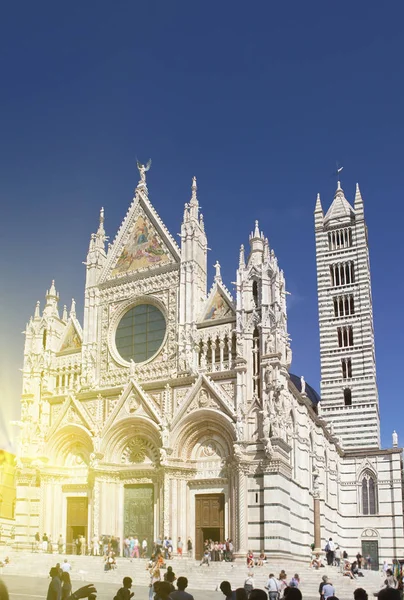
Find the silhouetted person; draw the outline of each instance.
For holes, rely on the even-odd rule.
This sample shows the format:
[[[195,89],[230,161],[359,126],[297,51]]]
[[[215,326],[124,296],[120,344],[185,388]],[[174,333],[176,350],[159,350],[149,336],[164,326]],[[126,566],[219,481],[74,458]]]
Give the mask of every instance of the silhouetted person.
[[[185,591],[188,585],[188,581],[186,577],[179,577],[177,581],[177,590],[173,592],[171,592],[169,596],[170,600],[194,600],[193,596]]]
[[[232,591],[230,582],[227,581],[223,581],[220,585],[220,589],[224,595],[226,599],[227,600],[236,600],[236,592]]]
[[[134,596],[134,592],[131,592],[132,583],[132,579],[129,577],[124,577],[123,580],[123,587],[120,588],[117,593],[114,599],[115,600],[129,600]]]
[[[267,594],[265,590],[259,589],[255,589],[250,592],[250,593],[248,597],[248,600],[268,600],[268,598]]]

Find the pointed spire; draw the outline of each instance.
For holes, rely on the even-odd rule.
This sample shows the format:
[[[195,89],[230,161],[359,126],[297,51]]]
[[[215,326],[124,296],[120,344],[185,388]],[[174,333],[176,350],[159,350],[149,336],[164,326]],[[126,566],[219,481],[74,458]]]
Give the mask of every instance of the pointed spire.
[[[34,320],[39,320],[40,318],[40,302],[39,299],[36,303],[34,315]]]
[[[364,210],[363,201],[358,183],[356,183],[356,188],[354,204],[354,208],[356,213],[363,213]]]
[[[202,213],[200,214],[199,223],[200,227],[202,231],[205,231],[204,220],[203,214]]]
[[[189,203],[190,211],[190,217],[192,218],[198,219],[199,207],[199,203],[197,197],[197,188],[196,177],[194,176],[192,180],[191,194],[191,198]]]
[[[192,194],[191,196],[190,205],[197,204],[198,204],[197,195],[197,181],[195,175],[192,179],[192,183],[191,190]]]
[[[259,238],[260,236],[259,227],[259,223],[257,219],[255,222],[254,238]]]
[[[67,307],[65,304],[63,308],[62,320],[65,322],[67,322],[68,318]]]
[[[97,233],[98,236],[105,236],[104,221],[104,210],[103,206],[100,210],[99,225]]]
[[[318,193],[317,196],[315,208],[315,212],[323,212],[320,196],[320,193]]]
[[[216,270],[214,280],[216,282],[222,282],[221,273],[221,267],[219,262],[217,260],[214,266],[215,270]]]
[[[337,191],[336,189],[337,193],[339,191],[343,191],[341,187],[341,183],[338,179],[337,184]]]
[[[49,296],[58,297],[55,286],[55,280],[52,280],[50,289],[47,295]]]
[[[265,238],[264,243],[264,260],[268,261],[270,257],[269,248],[269,243],[268,238]]]
[[[244,245],[242,244],[240,248],[239,261],[239,267],[241,268],[245,268],[245,254]]]
[[[70,312],[70,317],[76,317],[76,303],[74,299],[72,299],[71,307]]]

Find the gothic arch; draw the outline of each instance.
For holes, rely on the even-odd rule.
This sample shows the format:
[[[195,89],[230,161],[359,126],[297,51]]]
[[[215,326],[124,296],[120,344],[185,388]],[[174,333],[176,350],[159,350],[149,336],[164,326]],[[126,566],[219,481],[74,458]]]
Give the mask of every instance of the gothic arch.
[[[161,440],[160,431],[157,425],[147,418],[142,416],[137,416],[116,422],[106,434],[103,439],[101,446],[101,452],[104,456],[103,460],[108,463],[121,464],[124,460],[125,451],[127,453],[130,442],[136,439],[141,441],[142,451],[153,463],[158,459],[158,452],[161,445]]]
[[[46,454],[50,459],[54,465],[61,466],[71,466],[69,467],[89,465],[90,455],[93,451],[93,445],[92,440],[88,431],[85,427],[79,424],[68,424],[55,432],[48,442],[46,449]]]
[[[175,441],[174,446],[173,456],[187,460],[191,459],[193,455],[195,447],[203,438],[211,438],[217,441],[220,447],[225,452],[225,456],[231,456],[233,453],[233,444],[236,440],[234,425],[230,418],[214,410],[208,409],[204,409],[193,412],[179,423],[172,433],[172,436]],[[200,426],[203,422],[203,427]]]

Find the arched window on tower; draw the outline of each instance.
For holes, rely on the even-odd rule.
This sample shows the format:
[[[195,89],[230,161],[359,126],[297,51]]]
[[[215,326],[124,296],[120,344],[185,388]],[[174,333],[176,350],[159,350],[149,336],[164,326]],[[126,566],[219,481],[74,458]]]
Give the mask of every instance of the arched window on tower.
[[[345,388],[344,391],[344,402],[345,406],[351,406],[352,404],[352,393],[350,388]]]
[[[43,348],[44,349],[46,349],[47,337],[47,330],[45,329],[44,328],[42,340]]]
[[[361,485],[362,507],[362,514],[367,515],[374,515],[378,513],[377,506],[377,486],[375,478],[372,473],[366,472],[363,476]]]

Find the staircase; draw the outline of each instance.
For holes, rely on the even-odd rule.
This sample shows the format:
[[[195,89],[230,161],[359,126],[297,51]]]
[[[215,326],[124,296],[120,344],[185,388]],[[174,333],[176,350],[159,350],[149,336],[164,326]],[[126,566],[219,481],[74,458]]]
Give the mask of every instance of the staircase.
[[[0,574],[40,577],[47,577],[51,567],[67,558],[72,566],[71,578],[74,583],[81,581],[100,583],[106,582],[120,585],[124,576],[131,576],[135,586],[148,586],[150,578],[147,569],[148,561],[141,559],[118,558],[116,570],[104,572],[104,558],[88,556],[68,556],[56,554],[48,554],[11,551],[7,554],[11,562],[0,570]],[[341,600],[353,600],[353,591],[358,587],[364,587],[370,596],[381,587],[382,579],[380,572],[364,571],[364,576],[354,581],[341,575],[337,567],[327,567],[316,570],[311,569],[308,564],[278,559],[263,566],[253,568],[255,587],[264,589],[270,573],[274,573],[276,578],[281,570],[285,569],[289,581],[295,572],[299,574],[301,581],[300,587],[304,600],[319,600],[318,587],[323,575],[328,575],[335,588],[337,597]],[[242,587],[248,571],[244,562],[227,563],[223,562],[211,562],[209,568],[205,565],[199,567],[199,562],[186,558],[181,559],[175,558],[167,563],[171,565],[177,577],[181,575],[188,578],[190,590],[216,590],[223,580],[229,580],[233,588]],[[5,559],[4,549],[1,558]]]

